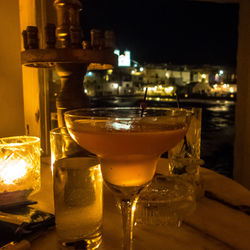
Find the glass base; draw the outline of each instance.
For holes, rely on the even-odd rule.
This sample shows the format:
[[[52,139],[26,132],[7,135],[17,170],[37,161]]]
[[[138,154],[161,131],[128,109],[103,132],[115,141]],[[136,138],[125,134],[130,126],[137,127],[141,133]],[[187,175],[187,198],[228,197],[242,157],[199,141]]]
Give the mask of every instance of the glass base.
[[[60,246],[59,250],[60,249],[73,249],[96,249],[101,245],[102,241],[102,231],[100,228],[98,231],[90,236],[77,239],[68,241],[66,240],[58,239],[58,243]]]
[[[158,225],[171,225],[180,226],[183,219],[194,211],[196,206],[196,202],[194,189],[192,185],[184,180],[178,176],[165,176],[161,174],[156,174],[150,186],[141,192],[140,196],[137,203],[137,207],[135,215],[135,221],[137,224]]]

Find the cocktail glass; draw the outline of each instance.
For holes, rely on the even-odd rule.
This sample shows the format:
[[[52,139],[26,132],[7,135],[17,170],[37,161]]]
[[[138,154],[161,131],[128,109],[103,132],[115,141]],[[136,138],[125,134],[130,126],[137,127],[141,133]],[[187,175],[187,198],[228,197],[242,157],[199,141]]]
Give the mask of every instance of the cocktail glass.
[[[191,113],[185,109],[162,108],[148,108],[143,111],[139,108],[92,108],[87,109],[80,109],[69,111],[65,113],[65,120],[68,131],[74,140],[81,146],[87,150],[97,155],[100,161],[103,178],[108,187],[114,192],[119,199],[122,213],[123,225],[123,249],[132,249],[133,227],[134,213],[138,196],[141,190],[150,183],[155,173],[157,162],[162,153],[175,146],[185,136],[189,122]]]

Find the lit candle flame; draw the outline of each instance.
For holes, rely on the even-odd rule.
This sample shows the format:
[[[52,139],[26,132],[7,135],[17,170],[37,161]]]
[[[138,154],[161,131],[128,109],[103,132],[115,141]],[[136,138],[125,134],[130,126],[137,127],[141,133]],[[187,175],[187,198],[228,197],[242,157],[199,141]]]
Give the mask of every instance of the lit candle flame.
[[[4,182],[6,184],[14,184],[14,181],[25,176],[25,175],[27,171],[27,163],[25,160],[21,159],[14,159],[6,162],[5,160],[0,161],[0,180]]]

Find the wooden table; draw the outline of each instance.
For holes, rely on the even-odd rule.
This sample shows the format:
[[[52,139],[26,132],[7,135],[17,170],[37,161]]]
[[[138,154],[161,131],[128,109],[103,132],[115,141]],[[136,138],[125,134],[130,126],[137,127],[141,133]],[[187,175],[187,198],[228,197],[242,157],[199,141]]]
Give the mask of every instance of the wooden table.
[[[240,249],[245,250],[250,249],[250,216],[242,212],[232,208],[212,199],[203,197],[198,201],[196,211],[188,218],[184,222],[180,228],[167,226],[159,226],[139,225],[135,226],[134,235],[134,250],[162,250],[166,249],[181,250],[186,249],[195,250],[212,249],[210,250],[221,249]],[[202,183],[204,184],[204,189],[214,193],[226,201],[235,205],[246,205],[250,206],[250,191],[241,186],[241,185],[226,177],[218,174],[213,171],[201,168],[200,174]],[[103,224],[104,228],[103,237],[103,243],[99,249],[111,250],[112,249],[121,249],[122,229],[120,213],[113,196],[106,188],[104,191],[104,219]],[[49,159],[43,159],[42,170],[42,187],[40,192],[35,197],[39,202],[37,206],[42,210],[53,213],[53,203],[52,180],[50,172],[50,164]],[[55,229],[47,232],[36,240],[32,242],[32,249],[36,250],[47,249],[45,250],[59,249],[57,243]],[[160,165],[161,169],[166,163],[162,160]]]

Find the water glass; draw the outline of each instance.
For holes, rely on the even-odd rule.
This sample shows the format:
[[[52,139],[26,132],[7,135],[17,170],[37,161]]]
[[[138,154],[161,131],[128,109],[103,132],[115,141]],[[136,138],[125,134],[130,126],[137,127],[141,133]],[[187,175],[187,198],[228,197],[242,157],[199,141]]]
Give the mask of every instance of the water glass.
[[[51,147],[51,154],[53,170],[54,190],[54,199],[55,211],[56,229],[58,240],[61,245],[65,247],[70,247],[82,249],[88,248],[95,249],[101,244],[102,238],[103,197],[103,182],[99,163],[96,157],[86,154],[87,151],[84,151],[73,141],[68,133],[66,128],[59,128],[51,131],[50,135]]]
[[[204,165],[204,160],[200,159],[201,137],[201,130],[202,108],[191,108],[192,114],[193,114],[191,118],[190,125],[188,129],[187,133],[184,139],[173,148],[169,150],[168,155],[170,171],[173,175],[178,175],[189,182],[193,185],[195,189],[196,195],[198,197],[202,196],[202,184],[200,180],[200,176],[199,171],[200,165]]]
[[[169,158],[192,158],[199,159],[200,157],[201,134],[201,127],[202,109],[200,108],[191,108],[192,115],[191,118],[189,127],[186,135],[185,138],[174,147],[168,151],[168,154]]]

